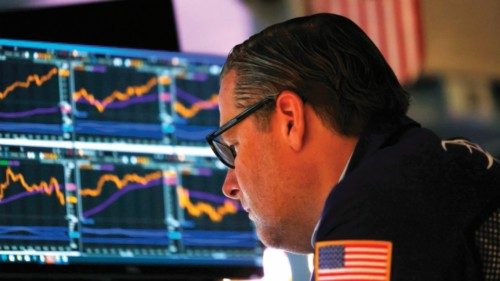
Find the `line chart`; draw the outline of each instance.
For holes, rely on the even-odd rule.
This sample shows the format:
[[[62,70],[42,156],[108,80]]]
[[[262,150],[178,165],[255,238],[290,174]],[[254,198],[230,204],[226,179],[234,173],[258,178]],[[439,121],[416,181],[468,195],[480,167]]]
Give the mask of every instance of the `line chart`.
[[[251,231],[252,227],[247,215],[243,210],[239,203],[226,197],[221,194],[221,188],[227,171],[205,167],[193,167],[195,166],[180,170],[180,180],[176,190],[178,199],[178,204],[184,213],[184,219],[183,226],[185,229],[201,231],[207,230],[214,231]]]
[[[224,179],[226,171],[207,167],[197,166],[182,168],[180,174],[180,180],[182,185],[177,186],[178,202],[180,208],[184,211],[184,215],[182,243],[187,247],[209,247],[224,248],[228,247],[245,248],[252,248],[259,243],[255,235],[253,227],[242,207],[237,201],[229,199],[222,195],[220,189]]]
[[[73,99],[77,102],[85,102],[93,106],[100,112],[104,112],[107,107],[113,104],[112,108],[122,108],[135,103],[155,101],[158,97],[152,98],[144,98],[140,100],[136,99],[131,101],[130,100],[135,97],[139,98],[144,96],[150,92],[152,88],[158,84],[158,79],[155,77],[153,77],[143,85],[131,86],[127,86],[125,91],[116,90],[101,100],[97,99],[94,95],[84,88],[82,88],[73,94]]]
[[[54,107],[41,108],[37,108],[29,110],[16,112],[0,112],[0,118],[9,118],[16,119],[24,117],[29,117],[37,115],[44,114],[58,113],[60,110],[58,106],[52,106]]]
[[[137,246],[141,245],[166,246],[169,240],[165,229],[136,229],[115,227],[113,228],[100,228],[82,227],[81,231],[83,235],[82,243],[103,244],[111,244],[132,245]]]
[[[218,96],[219,82],[218,77],[208,75],[201,80],[177,79],[174,89],[176,100],[172,106],[175,113],[174,117],[174,121],[176,129],[174,134],[178,142],[182,144],[194,145],[198,145],[203,142],[207,133],[215,129],[219,124],[218,101]]]
[[[216,247],[219,248],[223,247],[240,248],[252,248],[259,243],[255,234],[251,231],[205,231],[191,230],[187,230],[183,232],[182,242],[186,246]]]
[[[0,182],[0,204],[5,204],[13,202],[25,197],[30,196],[37,194],[44,194],[49,196],[54,194],[57,198],[60,205],[65,205],[65,198],[60,184],[55,177],[50,177],[49,181],[42,180],[38,183],[32,184],[27,183],[23,174],[14,172],[10,166],[5,169],[5,178],[3,182]],[[5,196],[6,190],[10,187],[15,183],[19,183],[25,191],[11,196],[6,198]]]
[[[135,190],[149,188],[157,186],[160,184],[160,180],[152,180],[148,182],[143,184],[129,184],[121,188],[116,192],[114,193],[101,203],[95,207],[91,209],[84,211],[83,214],[84,217],[90,217],[98,213],[103,211],[119,199],[119,198],[127,193]]]
[[[165,226],[163,184],[168,183],[173,174],[159,170],[147,169],[132,165],[112,165],[103,163],[99,165],[80,165],[80,174],[82,185],[80,192],[82,204],[82,211],[81,216],[85,224],[82,230],[82,240],[84,244],[104,245],[145,246],[166,246],[169,240],[166,234]]]
[[[113,182],[117,189],[122,189],[129,184],[133,182],[138,184],[145,185],[150,182],[154,180],[159,180],[162,176],[161,171],[157,171],[144,176],[140,176],[134,173],[125,175],[123,178],[121,178],[114,174],[105,174],[101,176],[95,188],[83,188],[80,192],[82,196],[88,196],[95,197],[99,196],[102,192],[103,187],[106,182]]]
[[[237,203],[229,200],[225,200],[221,206],[215,207],[210,204],[204,202],[200,202],[194,203],[190,200],[190,191],[182,187],[178,187],[177,191],[179,198],[179,203],[180,207],[184,209],[188,212],[190,216],[198,218],[206,214],[212,222],[221,222],[225,216],[235,214],[238,212],[238,207]]]
[[[163,212],[158,211],[163,209],[163,194],[162,187],[166,177],[171,176],[158,170],[145,170],[137,166],[117,165],[112,172],[101,170],[96,167],[80,167],[80,176],[82,180],[82,187],[80,190],[80,195],[82,199],[83,211],[82,216],[85,218],[91,218],[97,222],[103,222],[103,226],[109,226],[108,221],[123,221],[132,225],[143,218],[142,214],[147,214],[154,219],[163,220]],[[147,206],[143,206],[142,202],[152,202]]]
[[[200,99],[192,101],[191,107],[188,107],[179,102],[174,102],[174,107],[175,111],[179,113],[183,118],[190,119],[194,118],[201,110],[216,110],[218,103],[218,94],[214,94],[207,100],[200,100]],[[181,97],[183,96],[187,96],[187,93],[178,90],[177,94]]]
[[[4,91],[0,92],[0,100],[4,99],[12,92],[17,88],[26,88],[30,87],[33,83],[37,86],[41,86],[42,85],[47,81],[51,79],[52,77],[58,73],[58,69],[54,67],[54,68],[50,69],[49,72],[44,75],[40,76],[37,74],[32,74],[28,75],[26,79],[23,81],[16,81],[8,86],[6,87]]]
[[[11,226],[0,226],[0,240],[8,240],[17,241],[21,240],[40,241],[62,241],[66,242],[70,240],[68,233],[68,228],[64,226],[30,226],[15,225]]]
[[[59,81],[67,74],[65,69],[60,69],[54,65],[50,64],[42,64],[26,62],[21,63],[14,60],[7,60],[5,61],[0,61],[0,131],[11,132],[41,134],[58,135],[62,135],[62,114],[60,106],[61,100],[59,93]],[[27,124],[34,124],[40,126],[32,126]]]
[[[213,79],[205,81],[177,80],[176,83],[175,92],[177,96],[177,101],[174,105],[174,110],[181,116],[177,116],[182,119],[178,122],[196,125],[217,125],[219,120],[218,119],[218,80]]]
[[[17,243],[21,240],[29,241],[29,245],[64,245],[69,239],[67,232],[67,222],[65,218],[67,209],[69,207],[65,187],[66,183],[64,172],[65,167],[61,164],[51,163],[44,163],[34,160],[26,160],[0,160],[0,239],[5,243]],[[59,231],[66,224],[66,231]]]
[[[85,71],[90,68],[79,68],[74,70],[75,91],[72,95],[72,99],[75,104],[75,131],[79,139],[89,135],[121,137],[131,137],[153,139],[162,139],[163,135],[160,116],[159,96],[159,90],[170,85],[171,81],[168,76],[145,72],[141,72],[134,69],[115,67],[109,67],[99,66],[97,71]],[[117,128],[126,127],[125,131]]]

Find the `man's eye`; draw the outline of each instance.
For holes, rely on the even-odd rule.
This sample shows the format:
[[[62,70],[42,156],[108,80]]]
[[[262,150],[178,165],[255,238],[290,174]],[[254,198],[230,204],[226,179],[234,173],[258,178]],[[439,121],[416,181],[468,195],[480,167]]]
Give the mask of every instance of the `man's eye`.
[[[237,144],[231,144],[233,145],[228,145],[230,149],[233,153],[235,155],[237,154],[238,148]]]

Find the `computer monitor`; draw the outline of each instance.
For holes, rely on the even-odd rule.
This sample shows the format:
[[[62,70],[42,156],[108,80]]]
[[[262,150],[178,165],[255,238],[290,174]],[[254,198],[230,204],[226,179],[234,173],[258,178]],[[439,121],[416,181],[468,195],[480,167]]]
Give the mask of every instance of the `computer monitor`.
[[[217,105],[219,77],[224,58],[205,55],[29,41],[0,39],[0,251],[1,277],[29,276],[108,276],[174,280],[210,280],[225,277],[246,277],[262,274],[262,247],[255,234],[253,226],[238,202],[223,197],[220,190],[226,171],[204,141],[205,135],[218,126],[219,118]]]

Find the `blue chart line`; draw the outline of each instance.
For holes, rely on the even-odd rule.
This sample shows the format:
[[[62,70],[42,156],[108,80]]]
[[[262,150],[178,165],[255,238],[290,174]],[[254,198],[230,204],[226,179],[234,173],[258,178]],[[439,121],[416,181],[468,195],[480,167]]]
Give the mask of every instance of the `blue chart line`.
[[[229,199],[224,196],[221,196],[210,193],[199,191],[193,190],[189,190],[189,197],[204,200],[209,201],[213,203],[223,204],[227,202]],[[243,211],[242,205],[235,201],[234,202],[234,203],[237,207],[239,211]]]
[[[0,226],[0,240],[34,240],[57,241],[68,241],[70,240],[67,227],[38,226]]]
[[[187,102],[191,106],[201,106],[201,109],[215,113],[218,111],[218,106],[217,102],[212,101],[208,100],[204,100],[198,97],[193,95],[182,89],[176,86],[176,95],[180,98],[178,99]],[[181,124],[189,124],[192,120],[197,118],[195,116],[188,118],[183,117],[180,113],[176,118],[175,122]],[[215,124],[217,124],[219,120],[214,120]]]
[[[138,137],[145,138],[162,139],[163,135],[162,131],[161,124],[139,123],[112,122],[110,121],[94,121],[78,120],[75,125],[75,132],[83,134],[94,134],[107,135],[127,137]]]
[[[46,114],[58,113],[60,111],[59,107],[55,106],[56,107],[42,108],[37,108],[30,110],[19,112],[0,112],[0,118],[14,118],[12,119],[26,117],[37,115]]]
[[[63,133],[62,126],[59,124],[52,124],[32,123],[28,123],[6,122],[0,122],[0,131],[6,131],[24,133],[36,133],[53,134],[62,135]]]
[[[178,97],[183,100],[186,101],[191,104],[194,104],[198,102],[202,101],[202,99],[191,94],[184,90],[179,87],[176,87],[175,89]],[[218,109],[217,108],[215,105],[214,110]]]
[[[113,102],[107,105],[106,107],[107,109],[111,108],[113,109],[120,108],[124,108],[134,104],[146,103],[151,102],[158,100],[158,94],[156,93],[152,93],[144,96],[131,98],[127,100],[123,101]],[[80,99],[76,102],[79,103],[93,106],[91,103],[84,99]]]
[[[200,140],[204,140],[207,134],[211,133],[212,131],[216,129],[216,127],[200,126],[189,125],[189,126],[182,125],[178,124],[180,125],[176,125],[175,136],[180,139],[187,140],[194,140],[198,141]]]
[[[234,247],[246,247],[251,248],[255,247],[257,240],[254,232],[218,231],[201,231],[185,230],[182,234],[182,240],[184,245],[189,246],[199,246]]]
[[[91,209],[87,210],[83,212],[83,217],[88,218],[98,213],[103,211],[116,201],[122,196],[131,191],[139,189],[143,189],[158,186],[161,184],[161,179],[156,179],[158,180],[153,180],[144,185],[140,184],[133,184],[127,185],[120,189],[109,197],[103,202]]]
[[[81,240],[85,243],[122,244],[160,245],[167,245],[169,242],[167,229],[135,229],[113,228],[105,229],[107,228],[95,228],[83,227],[81,231],[83,235]],[[114,236],[114,237],[88,237],[84,235]],[[121,237],[115,237],[120,235]]]
[[[21,199],[25,197],[36,195],[43,193],[45,192],[42,190],[40,191],[36,191],[30,192],[26,191],[24,192],[18,193],[9,197],[5,198],[0,201],[0,205],[9,203],[16,200]]]

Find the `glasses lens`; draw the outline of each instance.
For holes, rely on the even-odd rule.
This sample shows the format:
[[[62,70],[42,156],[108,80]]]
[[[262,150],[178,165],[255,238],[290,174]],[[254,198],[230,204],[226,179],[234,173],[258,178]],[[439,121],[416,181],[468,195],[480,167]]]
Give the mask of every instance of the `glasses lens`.
[[[213,147],[215,153],[222,162],[231,168],[234,168],[234,164],[235,156],[232,151],[231,148],[217,139],[214,139],[212,143],[212,147]]]

